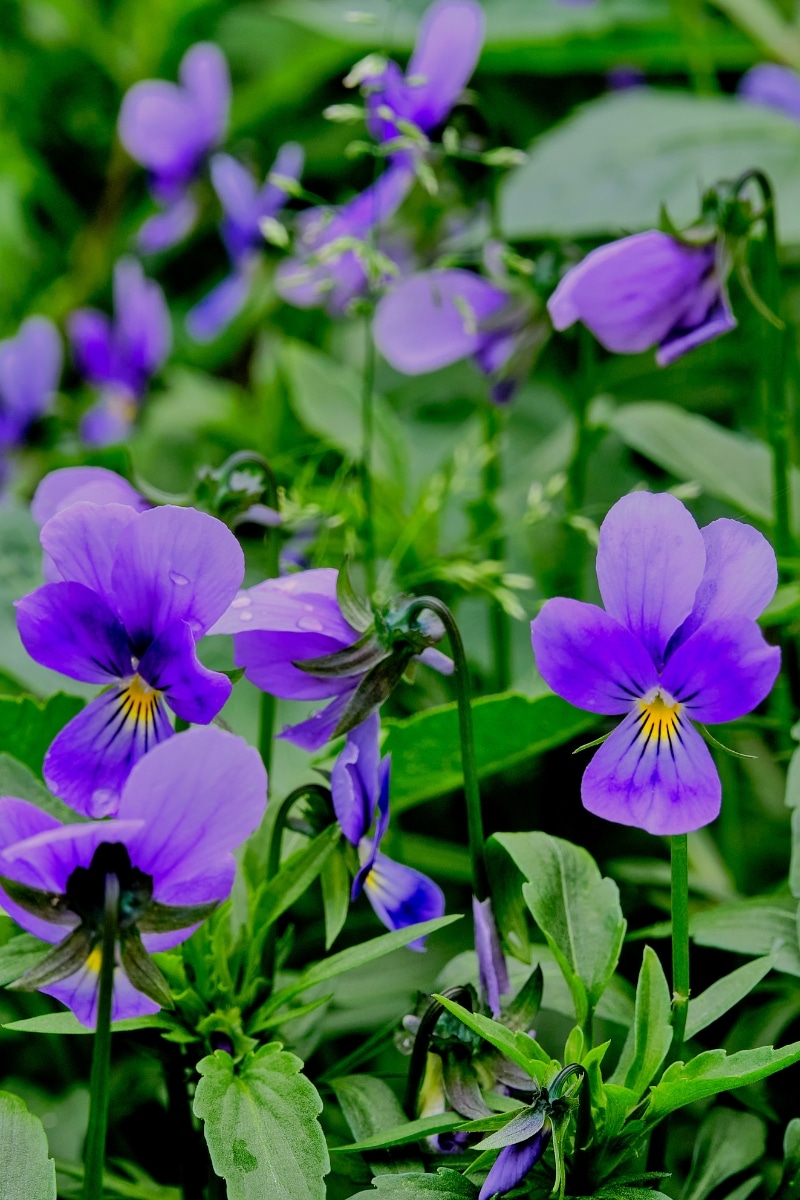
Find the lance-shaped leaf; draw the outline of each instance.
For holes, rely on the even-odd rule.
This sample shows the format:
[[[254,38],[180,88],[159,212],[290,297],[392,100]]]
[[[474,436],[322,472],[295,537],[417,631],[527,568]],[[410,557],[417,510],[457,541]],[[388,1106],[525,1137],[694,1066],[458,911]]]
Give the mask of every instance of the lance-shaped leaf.
[[[345,559],[338,573],[336,589],[337,602],[344,618],[350,625],[361,633],[365,633],[373,623],[373,615],[368,605],[356,592],[349,574],[349,559]]]
[[[47,1137],[40,1121],[29,1112],[21,1099],[7,1093],[0,1093],[0,1194],[4,1200],[56,1200],[55,1163],[49,1158]]]
[[[648,1127],[674,1111],[695,1101],[759,1081],[800,1061],[800,1041],[778,1049],[766,1046],[729,1055],[723,1050],[712,1050],[699,1055],[687,1063],[678,1062],[671,1065],[651,1092],[642,1124]]]
[[[755,1114],[717,1107],[703,1121],[695,1143],[691,1170],[682,1194],[683,1200],[703,1200],[725,1180],[757,1163],[764,1153],[766,1146],[766,1132],[764,1122]]]
[[[711,985],[702,993],[695,998],[690,1000],[685,1034],[687,1039],[692,1038],[740,1002],[769,972],[775,965],[775,955],[767,955],[742,966]]]
[[[32,991],[58,982],[77,972],[85,965],[93,947],[93,940],[91,932],[81,925],[28,970],[14,983],[9,985],[13,990]]]
[[[608,1083],[629,1089],[637,1102],[662,1065],[672,1041],[670,990],[659,959],[651,947],[645,946],[637,986],[634,1021],[630,1029],[617,1068]]]
[[[68,908],[65,896],[43,891],[4,877],[0,876],[0,885],[8,897],[26,912],[50,923],[63,926],[73,926],[76,919],[74,913]]]
[[[313,1084],[302,1074],[302,1060],[282,1050],[278,1043],[272,1043],[245,1058],[238,1073],[231,1057],[220,1050],[198,1063],[200,1078],[194,1100],[194,1114],[204,1122],[205,1134],[215,1172],[226,1180],[228,1200],[322,1200],[326,1193],[324,1176],[331,1170],[325,1140],[318,1119],[323,1105]]]
[[[163,1008],[174,1008],[168,983],[160,970],[149,956],[142,943],[138,932],[135,928],[124,932],[121,941],[121,964],[131,984]]]
[[[395,646],[389,657],[383,659],[367,673],[354,693],[337,725],[332,737],[342,736],[363,722],[373,712],[379,708],[391,694],[400,681],[416,652],[413,647],[401,644]]]
[[[532,1029],[534,1020],[538,1014],[542,1000],[544,985],[544,977],[541,965],[537,964],[511,1002],[505,1009],[503,1015],[503,1023],[510,1029],[516,1031],[527,1032]]]
[[[154,901],[150,901],[145,912],[136,922],[137,927],[141,933],[162,933],[188,929],[205,921],[218,907],[218,901],[181,906],[164,905]]]
[[[549,1066],[552,1060],[533,1038],[523,1033],[514,1033],[501,1024],[479,1013],[472,1012],[442,994],[433,997],[468,1027],[478,1034],[518,1065],[530,1076],[534,1083],[538,1083],[541,1065]]]
[[[330,654],[312,658],[294,661],[292,665],[303,672],[322,678],[342,678],[359,675],[369,670],[391,655],[392,650],[381,642],[372,629],[352,645]]]
[[[517,1113],[499,1130],[491,1134],[479,1142],[476,1148],[481,1150],[500,1149],[527,1139],[533,1136],[543,1128],[546,1114],[542,1106],[532,1105]]]

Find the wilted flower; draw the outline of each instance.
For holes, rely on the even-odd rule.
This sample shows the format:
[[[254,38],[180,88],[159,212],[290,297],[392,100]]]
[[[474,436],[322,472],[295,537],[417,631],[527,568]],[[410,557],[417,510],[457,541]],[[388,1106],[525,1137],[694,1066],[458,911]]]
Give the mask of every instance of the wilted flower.
[[[266,774],[259,754],[238,737],[214,728],[190,730],[156,748],[135,766],[123,788],[117,819],[65,825],[24,799],[0,798],[0,887],[3,907],[24,929],[56,947],[22,977],[17,987],[41,990],[67,1004],[86,1027],[95,1026],[108,878],[115,877],[118,888],[117,942],[112,1013],[113,1020],[150,1014],[171,1003],[168,985],[148,952],[166,950],[181,943],[230,892],[236,867],[232,853],[259,825],[266,803]]]
[[[39,484],[31,502],[31,514],[40,527],[59,512],[75,503],[84,502],[95,504],[123,504],[142,512],[151,506],[130,483],[115,472],[98,466],[61,468],[51,471]]]
[[[494,1018],[498,1019],[501,1014],[501,997],[509,993],[511,988],[507,967],[500,940],[490,898],[480,901],[473,896],[472,904],[475,934],[475,946],[478,963],[479,983],[483,1001]]]
[[[138,234],[139,248],[147,254],[163,250],[179,242],[193,228],[197,215],[197,206],[188,189],[200,171],[209,152],[223,140],[227,128],[231,89],[226,59],[214,43],[197,43],[186,52],[179,67],[180,86],[160,80],[146,80],[135,84],[124,97],[117,129],[123,145],[132,158],[148,170],[151,194],[164,210],[144,223]]]
[[[220,521],[198,511],[167,506],[139,513],[134,508],[117,504],[96,505],[80,502],[65,508],[45,524],[40,535],[49,582],[16,603],[18,628],[25,648],[38,663],[71,677],[107,688],[63,728],[47,751],[44,776],[52,790],[78,811],[94,817],[116,813],[121,790],[134,764],[157,743],[173,735],[166,708],[187,722],[206,724],[216,716],[230,695],[231,683],[225,675],[206,669],[197,658],[195,644],[230,603],[244,575],[244,558],[236,539]]]
[[[732,330],[736,324],[725,289],[725,282],[717,242],[689,246],[662,231],[650,230],[598,248],[564,276],[547,304],[554,327],[561,331],[582,320],[604,347],[614,353],[637,354],[657,346],[656,362],[664,367],[695,347]]]
[[[689,512],[673,495],[629,494],[614,505],[601,526],[596,573],[605,608],[564,598],[549,599],[531,626],[537,666],[549,687],[578,708],[625,718],[593,756],[582,780],[584,806],[597,815],[658,834],[684,833],[700,828],[718,816],[722,785],[709,752],[691,720],[713,724],[733,720],[753,710],[768,694],[780,669],[780,650],[767,644],[755,620],[772,598],[777,584],[776,558],[770,544],[751,526],[729,519],[719,519],[700,530]]]
[[[140,264],[133,258],[125,257],[117,263],[114,272],[114,323],[104,314],[92,309],[77,310],[68,319],[68,332],[77,366],[88,380],[100,393],[98,401],[83,418],[80,434],[91,445],[104,445],[124,439],[128,434],[151,378],[162,365],[170,351],[172,336],[169,312],[162,290],[156,282],[146,278]]]
[[[266,218],[275,217],[286,201],[287,193],[279,178],[298,180],[302,169],[305,154],[297,143],[286,143],[280,150],[267,180],[260,188],[246,167],[227,154],[218,154],[212,158],[210,166],[212,182],[223,209],[222,235],[231,265],[230,273],[187,314],[186,322],[189,333],[198,342],[211,340],[235,317],[245,304],[250,291],[253,272],[264,243],[261,222]]]
[[[49,319],[33,315],[23,322],[16,336],[0,341],[0,450],[20,444],[32,423],[46,414],[50,408],[59,382],[62,364],[62,344],[56,328]]]
[[[747,72],[740,81],[737,91],[741,98],[751,103],[762,105],[780,112],[795,121],[800,121],[800,74],[791,68],[772,63],[757,64]]]

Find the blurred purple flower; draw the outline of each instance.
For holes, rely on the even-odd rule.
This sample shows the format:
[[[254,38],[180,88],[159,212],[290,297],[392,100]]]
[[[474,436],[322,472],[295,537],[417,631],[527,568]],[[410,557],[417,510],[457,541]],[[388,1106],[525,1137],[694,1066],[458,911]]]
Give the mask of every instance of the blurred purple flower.
[[[303,166],[304,151],[297,143],[287,143],[281,148],[266,182],[259,188],[247,168],[227,154],[218,154],[211,159],[211,178],[224,212],[221,230],[231,266],[230,273],[187,314],[186,322],[189,333],[198,342],[211,341],[241,310],[249,295],[253,272],[265,241],[259,225],[264,218],[275,217],[286,202],[287,192],[280,182],[271,182],[273,176],[298,181]]]
[[[409,376],[435,371],[465,358],[472,358],[476,365],[491,381],[491,398],[498,403],[508,402],[530,366],[531,354],[525,352],[530,313],[508,293],[483,277],[466,270],[455,268],[434,270],[414,275],[403,281],[381,298],[376,309],[373,327],[376,346],[392,367]]]
[[[63,357],[61,340],[55,326],[46,317],[32,316],[24,321],[15,337],[0,341],[0,450],[20,444],[31,424],[49,411],[59,383]]]
[[[405,76],[395,62],[388,61],[380,74],[368,75],[362,84],[366,99],[368,129],[380,143],[403,135],[397,121],[410,122],[424,133],[428,133],[444,121],[458,100],[476,67],[484,40],[485,18],[481,5],[474,0],[437,0],[426,11],[420,23],[415,47]]]
[[[169,354],[172,338],[170,316],[162,290],[155,281],[147,279],[138,260],[127,257],[118,261],[114,271],[114,319],[113,324],[106,315],[93,309],[76,310],[68,320],[68,332],[76,364],[89,383],[101,392],[97,404],[85,414],[81,424],[81,436],[89,445],[104,445],[123,440],[128,434],[151,377],[157,372]]]
[[[531,627],[537,667],[552,690],[579,708],[624,718],[593,757],[582,778],[582,801],[588,810],[607,819],[659,834],[686,833],[710,823],[720,811],[721,785],[712,757],[691,721],[713,724],[730,721],[749,713],[768,696],[780,667],[780,650],[767,644],[755,620],[771,600],[777,585],[777,561],[770,545],[752,526],[722,518],[700,530],[686,508],[673,495],[638,492],[621,498],[610,510],[600,530],[596,575],[605,608],[561,597],[547,601]]]
[[[173,735],[166,708],[188,723],[207,724],[217,715],[231,693],[228,677],[205,668],[198,660],[195,646],[234,597],[244,575],[244,556],[234,536],[219,520],[195,510],[167,506],[139,513],[129,505],[77,503],[61,510],[45,524],[40,535],[50,582],[17,602],[17,623],[24,647],[38,663],[76,679],[106,686],[57,736],[45,756],[44,775],[53,792],[78,811],[93,817],[115,814],[120,794],[133,765],[158,742]]]
[[[688,246],[665,233],[653,230],[630,236],[592,251],[585,259],[564,276],[547,304],[554,327],[561,331],[581,320],[605,348],[615,353],[636,354],[657,346],[656,362],[664,367],[694,348],[737,327],[720,274],[715,244]]]
[[[31,514],[40,527],[59,512],[75,503],[84,502],[99,505],[112,503],[126,505],[138,511],[143,511],[151,506],[129,482],[115,472],[101,466],[59,468],[51,472],[39,483],[31,503]]]
[[[213,43],[197,43],[186,52],[179,67],[180,86],[160,80],[144,80],[134,85],[125,96],[119,116],[118,131],[123,145],[132,158],[148,170],[151,194],[164,211],[146,221],[138,235],[139,248],[146,254],[169,248],[186,236],[196,222],[197,206],[187,189],[200,171],[209,152],[223,140],[227,129],[231,87],[226,60],[220,49]]]
[[[765,106],[780,112],[796,122],[800,122],[800,75],[791,68],[771,63],[755,65],[743,77],[738,86],[737,93],[744,101]]]
[[[117,819],[64,826],[30,802],[10,797],[0,798],[0,872],[3,906],[24,929],[58,948],[19,981],[25,989],[38,988],[69,1006],[83,1025],[93,1028],[96,1020],[107,877],[114,873],[119,883],[119,939],[116,952],[112,1020],[154,1013],[170,1001],[167,985],[147,953],[170,949],[185,940],[210,911],[230,894],[236,867],[232,852],[257,828],[265,810],[267,781],[260,755],[240,738],[216,728],[190,730],[157,747],[133,768],[121,794]]]

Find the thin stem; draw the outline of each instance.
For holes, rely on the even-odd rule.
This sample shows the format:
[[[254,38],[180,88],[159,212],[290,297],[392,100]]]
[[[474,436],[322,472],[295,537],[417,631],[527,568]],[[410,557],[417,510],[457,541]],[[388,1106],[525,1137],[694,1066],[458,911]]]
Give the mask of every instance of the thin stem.
[[[677,834],[671,836],[671,903],[672,925],[672,970],[673,992],[672,1017],[673,1037],[671,1056],[674,1061],[680,1060],[688,1012],[690,989],[688,872],[688,834]]]
[[[673,0],[673,8],[680,28],[690,81],[695,91],[701,95],[712,95],[717,89],[717,84],[713,57],[709,50],[703,26],[703,0]]]
[[[108,1114],[111,1040],[111,1021],[120,888],[117,876],[109,873],[105,881],[105,901],[97,1015],[90,1083],[91,1101],[85,1153],[84,1194],[86,1200],[101,1200],[102,1195]]]
[[[493,526],[499,526],[496,499],[502,483],[502,474],[499,453],[499,440],[502,432],[503,414],[495,405],[489,403],[486,407],[485,425],[487,456],[483,479],[485,499],[489,518]],[[510,665],[511,645],[509,616],[496,600],[492,600],[490,607],[490,624],[495,673],[495,686],[497,691],[505,691],[510,687],[511,669]],[[506,555],[506,541],[500,533],[491,537],[488,549],[490,558],[494,561],[504,563]]]
[[[471,708],[468,666],[462,639],[453,615],[444,603],[433,597],[421,597],[412,603],[407,611],[409,620],[418,613],[427,609],[436,613],[442,621],[447,632],[454,660],[457,697],[462,768],[467,809],[468,827],[474,894],[479,901],[489,897],[488,875],[485,858],[484,835]]]
[[[447,1011],[440,1001],[432,999],[421,1019],[415,1038],[409,1068],[404,1104],[405,1111],[410,1120],[415,1120],[417,1097],[424,1078],[427,1062],[429,1045],[440,1016]],[[445,997],[454,1001],[471,1012],[473,1007],[472,995],[467,987],[455,986],[442,991]]]
[[[376,363],[376,354],[370,319],[368,316],[365,322],[365,356],[362,389],[362,493],[365,512],[364,522],[365,568],[368,597],[372,597],[375,587],[376,554],[373,505],[372,469],[374,434],[374,386]]]

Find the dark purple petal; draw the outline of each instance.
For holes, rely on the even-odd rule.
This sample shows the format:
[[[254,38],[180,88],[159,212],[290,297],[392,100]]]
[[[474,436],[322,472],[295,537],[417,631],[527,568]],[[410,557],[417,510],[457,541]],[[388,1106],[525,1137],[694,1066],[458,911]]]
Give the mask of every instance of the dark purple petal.
[[[200,636],[225,612],[241,583],[244,572],[244,557],[237,540],[221,521],[196,510],[167,505],[141,514],[125,530],[119,540],[113,574],[113,582],[119,614],[133,642],[144,650],[151,640],[176,620],[187,620],[196,638]]]
[[[158,743],[172,737],[173,732],[163,699],[136,678],[129,683],[116,685],[96,698],[62,729],[51,745],[44,760],[44,778],[52,791],[78,812],[91,817],[103,817],[116,814],[123,786],[134,764]]]
[[[205,343],[214,340],[242,310],[250,294],[252,282],[252,272],[246,268],[237,269],[227,276],[186,314],[186,328],[191,338],[198,343]]]
[[[230,77],[225,56],[217,45],[211,42],[202,42],[191,47],[183,57],[179,70],[180,81],[190,100],[198,121],[199,133],[205,149],[209,149],[222,140],[227,130],[231,93]]]
[[[481,347],[483,338],[478,325],[507,304],[507,294],[480,276],[462,269],[431,271],[413,276],[402,282],[379,301],[373,324],[373,332],[378,350],[395,369],[411,375],[433,371],[476,353]]]
[[[2,426],[7,441],[15,442],[21,438],[30,423],[45,414],[50,407],[59,382],[63,358],[61,341],[55,326],[46,317],[32,316],[21,325],[16,337],[0,341],[0,408],[2,412]]]
[[[663,672],[661,681],[664,688],[681,703],[690,717],[704,723],[718,723],[736,719],[754,710],[769,694],[780,669],[780,649],[768,645],[756,623],[745,616],[734,616],[706,622],[672,654]]]
[[[694,300],[688,310],[682,314],[677,322],[660,343],[656,356],[658,366],[666,366],[698,346],[733,330],[737,324],[726,295],[721,290],[717,279],[713,275],[706,278],[698,288]]]
[[[331,788],[334,810],[344,836],[356,847],[371,827],[379,791],[378,777],[380,752],[379,742],[380,720],[377,711],[348,734],[344,747],[338,756],[331,772]]]
[[[103,385],[115,381],[117,374],[117,365],[109,319],[105,315],[92,309],[81,309],[72,313],[67,322],[67,330],[74,358],[79,371],[94,385]]]
[[[372,838],[363,838],[358,846],[360,867],[353,881],[351,892],[351,900],[355,900],[362,892],[366,881],[375,863],[381,843],[388,829],[389,821],[389,806],[391,759],[388,754],[380,763],[375,827]]]
[[[669,638],[690,613],[705,569],[705,543],[693,517],[677,498],[667,493],[633,492],[614,504],[601,525],[597,562],[597,578],[606,610],[633,633],[647,649],[656,664],[660,667]]]
[[[412,109],[412,121],[425,131],[429,131],[445,119],[465,88],[478,62],[485,34],[485,19],[482,6],[474,0],[438,0],[426,10],[419,27],[415,49],[410,60],[406,76],[407,80],[425,80],[417,84],[408,82],[408,96]]]
[[[134,508],[126,504],[110,503],[101,505],[77,502],[68,506],[46,523],[40,532],[40,541],[56,574],[51,576],[54,582],[59,580],[82,584],[103,598],[113,612],[115,605],[115,597],[111,579],[115,553],[121,533],[138,515]]]
[[[755,66],[746,73],[738,85],[738,94],[746,101],[768,107],[783,113],[793,121],[800,121],[800,75],[791,68],[772,63],[763,63]]]
[[[116,264],[114,274],[115,339],[120,357],[125,362],[128,380],[137,392],[142,390],[148,378],[160,368],[169,353],[172,341],[171,320],[164,295],[159,285],[145,276],[140,263],[132,257],[125,257]]]
[[[549,1140],[551,1132],[548,1126],[532,1137],[521,1142],[504,1147],[500,1152],[481,1189],[478,1200],[489,1200],[493,1197],[503,1195],[517,1187],[542,1156]]]
[[[82,501],[93,504],[126,504],[141,512],[151,506],[128,481],[113,471],[100,467],[79,467],[61,468],[50,472],[39,484],[31,502],[31,515],[41,527],[52,517],[70,505]]]
[[[87,446],[103,447],[124,442],[129,438],[138,410],[136,399],[132,392],[115,386],[104,389],[98,402],[85,413],[80,422],[80,437]]]
[[[501,996],[510,993],[511,987],[506,962],[502,949],[490,898],[480,902],[473,896],[472,904],[475,933],[475,945],[479,969],[479,979],[482,995],[494,1018],[499,1020],[501,1013]]]
[[[581,793],[584,806],[596,815],[617,823],[635,826],[654,834],[662,835],[691,832],[713,821],[720,811],[721,783],[710,754],[703,740],[679,708],[667,721],[648,720],[640,703],[635,708],[598,749],[583,776]]]
[[[162,210],[149,217],[142,225],[137,233],[136,244],[141,253],[150,255],[162,252],[181,242],[192,230],[197,220],[198,206],[194,198],[186,192],[181,192]]]
[[[265,812],[267,788],[266,772],[258,752],[233,734],[211,726],[191,729],[157,747],[136,765],[125,787],[119,810],[121,819],[143,819],[143,829],[128,843],[133,863],[154,878],[154,898],[164,904],[183,903],[186,885],[192,888],[193,902],[226,898],[215,890],[223,879],[229,882],[228,857],[258,826]],[[206,894],[202,885],[206,876],[211,883]]]
[[[277,736],[311,753],[321,749],[331,738],[355,691],[358,680],[354,684],[352,678],[347,680],[347,689],[337,696],[327,705],[302,722],[284,728]]]
[[[442,890],[428,877],[414,869],[395,862],[383,854],[378,852],[363,884],[365,894],[380,921],[390,930],[402,929],[414,924],[443,916],[445,908],[445,899]],[[424,937],[408,943],[408,949],[424,951]]]
[[[89,1029],[95,1029],[99,994],[99,967],[101,959],[92,956],[80,970],[60,982],[39,989],[61,1002],[71,1009],[80,1022]],[[112,1021],[155,1014],[160,1010],[160,1006],[133,986],[122,969],[117,964],[114,974],[114,987],[112,1005]]]
[[[621,714],[628,711],[634,699],[643,695],[658,682],[655,666],[641,643],[613,617],[596,606],[565,598],[555,598],[546,602],[531,626],[533,648],[538,670],[553,691],[577,707],[604,714]]]
[[[131,651],[125,631],[117,617],[102,597],[80,583],[48,583],[16,603],[18,630],[25,649],[37,663],[87,683],[105,684],[131,673]]]
[[[139,663],[138,672],[153,688],[163,693],[167,704],[178,717],[190,723],[207,724],[219,713],[231,694],[232,685],[228,677],[205,667],[197,658],[195,640],[191,629],[186,621],[177,621],[166,628],[149,647]]]

